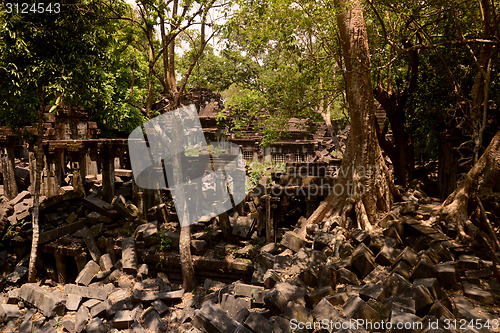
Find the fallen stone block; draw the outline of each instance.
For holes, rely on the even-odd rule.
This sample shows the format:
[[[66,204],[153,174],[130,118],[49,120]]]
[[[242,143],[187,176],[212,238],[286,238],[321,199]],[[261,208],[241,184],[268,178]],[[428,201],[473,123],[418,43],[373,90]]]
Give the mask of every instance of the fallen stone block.
[[[54,293],[35,284],[27,283],[22,286],[19,293],[20,298],[27,303],[32,305],[38,309],[39,309],[42,314],[47,317],[52,317],[55,315],[62,315],[65,307],[63,299]]]
[[[280,291],[275,289],[270,292],[265,296],[264,300],[266,307],[270,309],[272,313],[279,314],[283,312],[287,306],[288,300]]]
[[[341,293],[336,293],[325,298],[334,306],[341,305],[345,304],[345,303],[349,297],[346,292],[339,292]]]
[[[313,309],[312,314],[315,320],[320,321],[325,319],[330,320],[335,322],[336,321],[341,317],[341,314],[327,298],[323,298],[322,300],[315,305]]]
[[[165,303],[160,300],[157,300],[153,302],[152,305],[158,313],[160,315],[162,315],[168,311],[168,307],[165,304]]]
[[[9,201],[9,204],[12,206],[14,206],[19,203],[25,199],[30,198],[31,195],[29,191],[23,191],[16,196],[16,197]]]
[[[409,281],[399,274],[397,273],[393,273],[391,274],[390,274],[384,285],[387,291],[388,291],[393,295],[400,295],[404,293],[410,289],[412,285]]]
[[[272,288],[277,282],[281,282],[281,279],[278,274],[274,269],[268,269],[265,273],[263,277],[263,283],[265,288],[268,289]]]
[[[16,288],[9,291],[8,290],[6,302],[8,304],[17,304],[20,298],[19,297],[20,288]]]
[[[28,268],[24,266],[19,266],[11,273],[6,277],[6,281],[12,284],[14,284],[18,283],[18,281],[24,277],[28,271]]]
[[[359,296],[365,301],[369,301],[367,300],[372,299],[379,301],[383,300],[387,295],[384,285],[379,283],[375,284],[371,283],[368,283],[363,286],[359,292]]]
[[[414,314],[408,313],[404,313],[393,311],[391,314],[391,321],[392,327],[390,332],[399,333],[405,332],[410,333],[416,333],[418,327],[414,323],[420,322],[420,318]],[[403,328],[398,328],[398,323],[403,324]]]
[[[405,293],[405,295],[401,297],[399,296],[392,296],[383,300],[383,302],[389,305],[390,307],[391,312],[401,312],[414,314],[416,313],[415,308],[415,300],[408,298]]]
[[[282,315],[286,318],[290,320],[294,319],[298,321],[299,322],[311,322],[313,321],[313,317],[310,309],[306,308],[304,305],[291,301],[287,304],[287,305]]]
[[[239,325],[236,321],[231,318],[226,312],[216,305],[210,302],[206,302],[201,309],[197,311],[193,320],[193,326],[203,331],[213,333],[234,332]]]
[[[456,276],[456,262],[450,261],[435,266],[436,268],[437,276],[438,280],[443,287],[447,289],[456,289],[458,284]]]
[[[396,262],[400,262],[398,261],[403,260],[405,261],[412,267],[416,265],[417,263],[417,254],[412,248],[408,247],[407,247],[403,249],[403,250],[396,259]]]
[[[325,297],[330,295],[334,292],[332,288],[330,286],[326,286],[321,288],[313,290],[310,292],[306,293],[305,298],[306,304],[309,308],[313,308]]]
[[[360,243],[356,248],[352,255],[352,265],[363,277],[370,273],[376,266],[373,254],[369,248],[363,243]]]
[[[113,318],[112,322],[112,326],[115,328],[121,329],[125,329],[129,328],[134,321],[131,310],[121,310],[117,312]]]
[[[354,285],[359,285],[360,283],[356,275],[356,274],[345,268],[341,268],[336,271],[336,275],[335,273],[337,283],[347,284]]]
[[[99,258],[99,264],[101,271],[110,271],[113,267],[113,263],[111,257],[108,253],[104,254]]]
[[[464,295],[479,302],[486,305],[490,305],[494,304],[494,299],[491,293],[482,289],[479,287],[475,285],[465,282],[463,282]]]
[[[99,273],[100,267],[95,261],[91,260],[85,266],[79,274],[75,281],[76,284],[81,284],[87,286],[88,286],[94,277]]]
[[[270,254],[274,254],[278,251],[278,247],[277,247],[276,243],[268,243],[260,248],[259,251],[261,253],[265,252]]]
[[[273,326],[266,318],[259,314],[254,312],[253,312],[248,315],[248,316],[244,323],[244,324],[254,332],[273,332]]]
[[[415,311],[418,316],[422,317],[427,313],[434,303],[434,299],[431,293],[428,288],[422,285],[414,286],[407,292],[408,297],[415,301]]]
[[[144,328],[152,332],[164,332],[167,330],[166,329],[162,321],[160,316],[157,311],[153,310],[149,310],[146,314],[141,316],[142,318],[142,324]]]
[[[381,265],[388,266],[390,266],[394,264],[399,254],[397,250],[385,244],[384,244],[375,258],[375,262]]]
[[[90,314],[88,310],[85,306],[80,306],[80,307],[76,314],[75,321],[75,326],[74,328],[77,333],[81,332],[84,330],[90,319]]]
[[[449,311],[446,306],[443,305],[440,301],[436,301],[431,307],[428,312],[428,314],[437,317],[435,318],[440,318],[441,320],[446,319],[452,320],[456,319],[452,312]]]
[[[234,288],[233,292],[235,296],[241,296],[251,298],[257,291],[261,291],[265,289],[261,286],[257,286],[248,284],[240,283],[236,283],[234,287]]]
[[[87,333],[105,333],[110,332],[110,328],[107,322],[104,321],[100,318],[93,318],[88,324],[84,331]]]
[[[428,278],[432,278],[436,277],[437,273],[436,269],[434,265],[430,259],[425,255],[423,255],[419,262],[417,264],[414,268],[411,274],[411,278],[416,279]]]
[[[68,294],[66,300],[66,308],[70,311],[77,311],[79,306],[82,299],[82,296],[74,294]]]
[[[238,298],[232,295],[228,294],[224,294],[222,297],[221,306],[229,315],[230,317],[234,318],[238,312],[242,309],[250,309],[251,307],[251,302],[250,298],[242,297]]]
[[[411,278],[411,274],[413,269],[406,261],[402,260],[400,261],[398,261],[394,266],[392,272],[395,272],[399,274],[407,279],[409,279]]]
[[[135,242],[134,237],[129,237],[121,240],[122,250],[122,268],[125,273],[137,273],[137,259],[135,247]]]
[[[349,318],[360,319],[367,321],[378,321],[379,317],[378,313],[370,306],[366,303],[358,296],[353,295],[348,298],[343,307],[344,314]]]
[[[298,251],[306,246],[307,242],[295,233],[295,232],[291,231],[287,231],[284,235],[280,244],[296,252],[298,252]]]
[[[461,271],[476,270],[480,269],[480,260],[478,257],[467,255],[461,255],[460,254],[458,262],[458,269]]]
[[[0,319],[4,321],[8,321],[15,320],[20,317],[21,317],[21,314],[17,305],[11,304],[0,304]]]
[[[72,284],[67,284],[64,288],[64,294],[67,295],[73,294],[82,297],[101,300],[106,300],[108,293],[111,292],[114,287],[112,284],[109,284],[104,287],[84,286],[80,286]]]

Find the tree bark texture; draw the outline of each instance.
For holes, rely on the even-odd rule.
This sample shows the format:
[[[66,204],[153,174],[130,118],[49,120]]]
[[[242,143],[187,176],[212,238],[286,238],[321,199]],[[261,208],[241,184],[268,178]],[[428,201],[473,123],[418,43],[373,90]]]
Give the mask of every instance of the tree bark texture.
[[[441,219],[449,223],[456,224],[458,229],[458,238],[463,240],[467,239],[466,224],[469,223],[468,218],[468,209],[471,198],[473,198],[477,195],[491,194],[492,190],[497,186],[500,181],[500,129],[490,143],[485,151],[466,176],[460,183],[453,193],[450,194],[443,204],[440,211]]]
[[[369,49],[366,28],[361,3],[357,0],[348,0],[342,3],[336,2],[337,7],[344,10],[337,18],[341,38],[345,70],[344,76],[351,124],[351,129],[346,151],[343,158],[337,182],[343,189],[341,193],[334,190],[309,218],[306,224],[317,223],[330,216],[334,219],[336,214],[341,217],[341,221],[349,221],[344,217],[353,209],[352,219],[356,221],[358,227],[368,229],[376,220],[377,211],[389,211],[393,201],[393,194],[397,193],[385,162],[377,139],[373,92],[371,87]],[[306,233],[304,227],[300,234]]]

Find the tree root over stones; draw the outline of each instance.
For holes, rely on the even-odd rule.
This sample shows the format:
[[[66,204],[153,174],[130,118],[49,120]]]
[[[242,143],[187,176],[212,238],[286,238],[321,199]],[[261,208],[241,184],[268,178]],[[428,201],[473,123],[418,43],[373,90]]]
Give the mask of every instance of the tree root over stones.
[[[474,239],[479,233],[478,228],[470,221],[469,217],[473,210],[471,206],[472,199],[476,197],[481,197],[487,194],[491,194],[493,190],[500,178],[500,129],[490,143],[481,157],[468,173],[455,190],[444,202],[438,214],[437,222],[445,223],[447,227],[456,226],[457,230],[457,240],[462,241],[465,245]]]

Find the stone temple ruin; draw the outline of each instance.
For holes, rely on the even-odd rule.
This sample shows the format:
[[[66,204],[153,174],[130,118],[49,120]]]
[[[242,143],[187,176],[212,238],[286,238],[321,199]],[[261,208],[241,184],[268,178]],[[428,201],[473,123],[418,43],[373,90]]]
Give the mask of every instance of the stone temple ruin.
[[[498,325],[500,286],[494,264],[488,256],[450,238],[438,227],[432,227],[433,216],[439,207],[439,200],[428,196],[421,190],[409,190],[390,212],[380,217],[375,231],[347,230],[334,223],[325,231],[325,222],[304,228],[304,222],[331,190],[341,160],[333,155],[334,145],[323,127],[311,134],[291,120],[291,135],[264,150],[259,144],[261,137],[250,130],[237,137],[215,121],[221,105],[206,96],[208,92],[200,89],[197,103],[201,122],[208,141],[230,140],[239,144],[248,162],[272,160],[285,163],[285,171],[271,171],[263,177],[244,203],[219,216],[192,226],[191,248],[198,288],[192,291],[181,290],[178,222],[169,191],[143,190],[134,183],[125,139],[100,139],[98,128],[80,108],[62,108],[55,114],[46,114],[39,259],[37,263],[39,283],[26,283],[31,237],[33,154],[11,129],[0,129],[0,153],[2,184],[0,188],[0,229],[3,249],[0,253],[0,269],[3,292],[0,298],[0,329],[4,332],[311,332],[329,331],[340,332],[460,332],[449,322],[480,320],[484,326],[468,332],[495,332]],[[360,320],[377,325],[383,323],[395,326],[386,330],[351,325]],[[395,328],[398,323],[416,323],[410,328]]]

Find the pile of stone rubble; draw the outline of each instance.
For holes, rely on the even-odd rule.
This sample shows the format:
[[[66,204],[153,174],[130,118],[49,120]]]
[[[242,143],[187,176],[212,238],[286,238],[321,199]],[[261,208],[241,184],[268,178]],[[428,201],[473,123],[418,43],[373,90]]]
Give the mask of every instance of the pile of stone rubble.
[[[335,224],[324,230],[323,224],[306,227],[306,237],[300,237],[301,219],[294,228],[278,228],[279,243],[260,244],[256,241],[227,243],[205,231],[193,226],[192,248],[196,262],[222,271],[220,275],[198,281],[204,286],[186,293],[163,267],[153,265],[160,252],[161,243],[167,239],[172,252],[177,252],[178,232],[169,232],[160,237],[159,224],[152,220],[161,214],[162,207],[154,207],[146,219],[140,218],[134,207],[118,197],[110,205],[92,196],[67,200],[65,224],[42,233],[46,239],[58,240],[68,236],[81,241],[81,250],[89,252],[74,281],[68,277],[66,283],[58,283],[58,272],[36,284],[26,283],[27,260],[20,260],[2,280],[4,287],[0,309],[0,317],[3,321],[2,332],[207,332],[319,332],[321,328],[341,332],[385,331],[390,332],[495,332],[499,317],[500,285],[494,275],[493,264],[487,253],[476,253],[470,248],[451,239],[431,223],[433,214],[440,204],[422,195],[408,195],[405,202],[396,204],[393,210],[381,218],[372,233],[357,229],[347,230]],[[353,327],[353,320],[394,325],[391,329],[366,329],[359,326]],[[128,236],[112,231],[123,228],[123,223],[129,223],[133,230]],[[231,272],[241,280],[230,283],[222,278]],[[416,323],[410,328],[396,329],[396,323]],[[78,212],[71,205],[82,200],[86,203]],[[109,228],[118,220],[122,221],[119,228]],[[29,198],[18,198],[14,207]],[[243,270],[237,271],[229,263]]]

